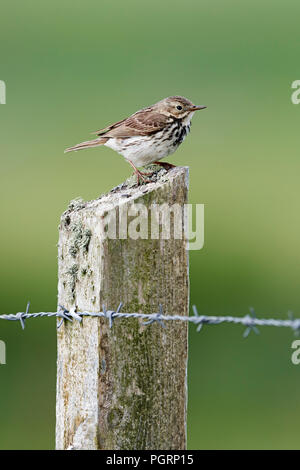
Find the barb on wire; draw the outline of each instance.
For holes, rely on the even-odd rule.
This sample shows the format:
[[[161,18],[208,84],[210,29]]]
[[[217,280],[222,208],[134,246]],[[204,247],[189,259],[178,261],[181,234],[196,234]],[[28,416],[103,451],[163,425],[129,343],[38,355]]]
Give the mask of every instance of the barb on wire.
[[[198,320],[197,323],[198,325],[196,329],[197,332],[200,332],[202,328],[204,323],[205,323],[205,319],[204,316],[199,316],[198,311],[196,305],[193,305],[192,308],[195,316]]]
[[[218,325],[222,323],[239,324],[246,327],[243,336],[247,337],[252,330],[259,335],[258,326],[289,327],[298,335],[300,331],[300,319],[294,318],[292,312],[288,312],[288,319],[284,320],[274,319],[261,319],[256,317],[254,309],[250,307],[250,314],[241,317],[208,315],[199,315],[196,306],[192,305],[194,316],[169,315],[163,314],[163,306],[159,304],[159,312],[151,313],[147,314],[143,313],[121,313],[122,301],[116,310],[107,310],[104,304],[102,312],[87,312],[89,311],[78,312],[74,307],[69,310],[59,304],[57,312],[47,312],[29,313],[30,304],[28,301],[26,311],[13,314],[6,314],[0,315],[0,320],[19,321],[23,330],[25,327],[25,320],[30,318],[45,317],[55,317],[59,319],[57,328],[60,328],[64,321],[71,321],[75,320],[82,323],[83,317],[103,317],[108,319],[111,329],[116,318],[140,318],[145,326],[153,323],[157,323],[164,328],[166,327],[165,322],[170,321],[181,321],[195,324],[197,332],[201,331],[204,324],[211,325]]]
[[[251,307],[249,308],[250,312],[250,315],[246,316],[249,322],[247,327],[243,335],[245,338],[248,337],[251,331],[255,331],[253,332],[258,335],[260,333],[258,329],[255,325],[256,316],[255,311],[253,307]]]
[[[153,323],[153,322],[157,322],[164,328],[166,327],[162,320],[163,312],[163,308],[161,303],[159,306],[159,313],[150,314],[153,316],[148,320],[143,322],[144,325],[149,325]]]

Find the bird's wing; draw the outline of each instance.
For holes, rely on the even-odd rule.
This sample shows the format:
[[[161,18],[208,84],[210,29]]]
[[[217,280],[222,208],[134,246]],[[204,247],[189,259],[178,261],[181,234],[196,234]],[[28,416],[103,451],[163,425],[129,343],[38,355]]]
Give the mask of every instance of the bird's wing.
[[[119,121],[111,125],[97,131],[92,132],[91,134],[102,135],[113,129],[121,124],[125,121],[126,121],[126,117],[125,119]]]
[[[118,122],[102,130],[97,132],[98,135],[102,135],[106,137],[117,138],[125,138],[135,136],[145,136],[150,135],[157,132],[161,130],[170,122],[168,117],[162,114],[155,112],[151,109],[147,109],[138,112],[126,119]]]

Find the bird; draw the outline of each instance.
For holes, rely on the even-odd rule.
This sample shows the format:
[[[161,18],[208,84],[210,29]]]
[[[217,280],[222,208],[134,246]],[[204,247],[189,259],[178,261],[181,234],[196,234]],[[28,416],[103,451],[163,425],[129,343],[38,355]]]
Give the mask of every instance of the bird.
[[[157,164],[168,170],[176,166],[169,163],[159,161],[163,158],[175,152],[190,131],[191,121],[195,111],[205,109],[207,106],[199,106],[195,105],[187,98],[180,96],[171,96],[161,100],[154,104],[143,109],[139,110],[127,118],[123,119],[93,133],[99,136],[95,139],[83,142],[71,147],[67,148],[65,152],[77,151],[104,145],[114,150],[123,156],[127,162],[131,165],[137,177],[137,184],[139,185],[141,181],[147,183],[147,177],[154,173],[146,173],[139,170],[138,167],[143,167],[152,163]]]

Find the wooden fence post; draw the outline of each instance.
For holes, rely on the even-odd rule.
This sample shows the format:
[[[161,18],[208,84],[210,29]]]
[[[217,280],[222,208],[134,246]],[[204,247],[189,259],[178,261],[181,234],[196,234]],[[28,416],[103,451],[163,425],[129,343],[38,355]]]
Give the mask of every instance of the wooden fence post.
[[[107,318],[84,317],[82,321],[64,322],[58,330],[56,448],[61,449],[92,449],[127,450],[156,449],[161,450],[186,448],[187,348],[187,322],[167,322],[165,329],[158,322],[145,326],[140,319],[115,319],[111,329]],[[141,187],[128,187],[125,183],[99,199],[89,202],[73,201],[61,219],[59,241],[59,270],[58,303],[68,309],[76,307],[78,311],[103,312],[102,304],[114,311],[123,300],[123,312],[157,313],[161,303],[165,315],[187,315],[189,298],[188,255],[186,239],[175,239],[171,229],[171,239],[134,239],[127,237],[126,230],[119,234],[123,210],[129,208],[133,202],[145,204],[149,215],[151,204],[179,204],[182,209],[188,198],[188,167],[178,167],[164,174],[164,170],[158,174],[157,181]],[[103,228],[109,217],[112,224],[116,222],[116,238],[103,237]],[[186,228],[186,219],[182,217],[182,227]],[[140,213],[141,227],[144,220]]]

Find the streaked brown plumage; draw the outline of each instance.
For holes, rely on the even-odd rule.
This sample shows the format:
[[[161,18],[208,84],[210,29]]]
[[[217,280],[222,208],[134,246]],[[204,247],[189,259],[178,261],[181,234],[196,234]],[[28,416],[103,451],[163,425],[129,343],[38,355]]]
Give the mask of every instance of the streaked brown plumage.
[[[168,169],[174,165],[163,162],[159,162],[160,159],[174,152],[183,141],[190,129],[190,122],[193,115],[196,110],[204,109],[207,106],[195,106],[192,102],[185,98],[180,96],[175,96],[166,98],[151,106],[138,111],[131,116],[96,132],[98,138],[89,141],[83,142],[73,147],[68,148],[65,152],[75,151],[98,146],[105,145],[115,150],[122,155],[133,167],[139,181],[141,179],[145,181],[145,173],[140,172],[136,167],[154,163],[160,164]]]

